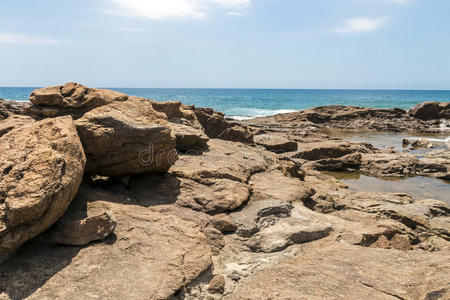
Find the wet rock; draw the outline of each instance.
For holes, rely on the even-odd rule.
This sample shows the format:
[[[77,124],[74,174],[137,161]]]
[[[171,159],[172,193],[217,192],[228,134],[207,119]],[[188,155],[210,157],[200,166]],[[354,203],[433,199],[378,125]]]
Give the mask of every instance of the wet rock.
[[[267,150],[279,153],[298,151],[298,144],[295,142],[289,140],[289,139],[279,136],[264,134],[266,135],[259,135],[255,136],[255,143],[261,145],[267,149]]]
[[[441,113],[444,107],[445,103],[444,103],[442,107],[441,107],[439,102],[433,101],[428,101],[419,104],[415,106],[408,111],[408,114],[416,118],[427,120],[436,119],[438,119],[442,117]]]
[[[419,139],[411,143],[411,147],[414,148],[432,148],[433,146],[433,145],[429,140],[423,139]]]
[[[325,224],[317,220],[293,218],[284,218],[279,220],[273,225],[263,229],[247,241],[246,244],[252,251],[269,253],[280,251],[291,245],[303,243],[323,238],[329,234],[332,230],[329,224]]]
[[[86,173],[107,176],[122,176],[156,172],[165,172],[173,165],[178,158],[175,148],[175,144],[170,134],[165,115],[155,111],[149,101],[140,99],[131,99],[123,102],[115,101],[92,110],[85,114],[75,122],[78,131],[87,157]]]
[[[61,86],[47,87],[35,90],[34,90],[30,96],[30,101],[33,105],[30,109],[32,115],[43,117],[52,117],[71,114],[75,119],[79,117],[83,114],[95,108],[117,101],[126,101],[129,97],[122,93],[114,91],[91,88],[89,88],[77,83],[70,82]]]
[[[249,125],[263,126],[270,124],[278,127],[293,128],[312,128],[312,126],[320,126],[330,128],[350,129],[381,130],[391,132],[396,132],[414,130],[424,131],[424,130],[436,127],[436,120],[424,120],[408,115],[406,111],[398,108],[390,109],[382,109],[335,105],[323,106],[291,113],[261,118],[257,118],[248,122]]]
[[[82,179],[85,163],[85,158],[81,144],[71,117],[63,117],[27,124],[13,130],[0,137],[0,209],[0,254],[10,251],[47,229],[62,216],[75,196]]]

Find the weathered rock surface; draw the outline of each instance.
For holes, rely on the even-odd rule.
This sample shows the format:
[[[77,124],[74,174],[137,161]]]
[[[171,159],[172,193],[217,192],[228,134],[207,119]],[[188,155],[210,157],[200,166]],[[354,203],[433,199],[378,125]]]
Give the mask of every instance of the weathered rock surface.
[[[235,122],[230,122],[226,120],[223,113],[217,112],[211,109],[207,108],[196,108],[194,111],[197,118],[203,127],[207,135],[211,138],[218,138],[231,141],[246,143],[253,143],[253,133],[249,131],[247,127],[241,125]]]
[[[210,267],[211,263],[211,253],[205,238],[196,225],[173,216],[168,216],[139,206],[101,201],[97,201],[87,203],[90,208],[112,211],[118,220],[115,234],[104,243],[97,243],[87,247],[57,247],[46,245],[45,240],[41,241],[37,240],[30,243],[14,257],[0,267],[0,292],[12,299],[28,298],[33,299],[68,298],[103,298],[168,299]],[[96,199],[91,195],[87,194],[87,199]]]
[[[295,142],[291,141],[288,139],[283,137],[265,134],[263,135],[259,135],[255,136],[255,143],[261,145],[267,149],[267,150],[272,151],[277,153],[290,152],[297,151],[298,149],[298,144]]]
[[[208,142],[209,150],[200,156],[185,155],[181,156],[177,162],[170,170],[171,173],[179,177],[186,178],[205,183],[213,179],[221,179],[223,178],[246,183],[252,174],[266,170],[273,161],[269,154],[252,147],[236,142],[225,141],[217,139],[212,139]]]
[[[93,241],[103,240],[113,233],[117,223],[115,216],[111,211],[95,211],[92,209],[88,211],[86,201],[79,196],[71,204],[68,210],[60,220],[54,225],[52,232],[52,239],[55,243],[63,245],[73,245],[80,246],[85,245]]]
[[[443,118],[448,118],[448,113],[450,110],[450,102],[442,102],[442,103],[434,101],[428,101],[419,104],[415,106],[408,111],[408,114],[416,118],[425,120],[429,120]]]
[[[196,155],[200,154],[208,148],[208,144],[209,138],[199,129],[185,125],[179,124],[169,123],[168,126],[171,130],[171,133],[175,140],[176,148],[178,151],[192,155]]]
[[[12,130],[16,128],[18,128],[24,125],[29,124],[34,122],[36,121],[32,118],[27,116],[17,115],[12,115],[2,121],[0,121],[0,137]]]
[[[375,152],[373,146],[361,143],[352,143],[344,141],[336,140],[331,140],[329,141],[325,141],[305,143],[301,143],[299,151],[294,157],[303,159],[308,160],[317,160],[342,157],[343,156],[354,153],[368,153]]]
[[[427,129],[439,127],[439,120],[423,120],[409,115],[405,110],[399,109],[383,109],[367,108],[351,106],[332,105],[330,106],[323,106],[286,114],[281,114],[269,117],[259,118],[248,121],[248,124],[259,126],[263,126],[266,124],[277,124],[277,126],[290,127],[305,127],[309,124],[332,128],[353,129],[366,129],[390,131],[402,131],[415,130],[422,131]]]
[[[223,299],[300,299],[323,298],[338,299],[342,298],[375,299],[444,299],[450,296],[448,288],[449,254],[428,253],[419,251],[415,252],[391,251],[334,244],[321,247],[315,247],[309,251],[307,247],[299,255],[281,262],[240,281],[234,293]]]
[[[47,87],[35,90],[34,90],[30,96],[30,101],[33,105],[30,109],[32,115],[40,117],[53,117],[61,115],[71,115],[75,118],[79,117],[83,114],[95,108],[117,101],[124,101],[128,99],[128,96],[122,93],[108,90],[89,88],[77,83],[70,82],[61,86]]]
[[[166,116],[154,110],[152,105],[149,101],[141,99],[132,99],[121,102],[116,101],[92,110],[85,114],[75,122],[78,131],[87,157],[86,171],[91,174],[95,174],[107,176],[120,176],[154,172],[165,172],[173,165],[178,158],[174,142],[167,125]]]
[[[441,144],[431,151],[415,150],[408,153],[377,149],[370,144],[350,142],[328,136],[333,131],[322,127],[373,129],[395,131],[410,129],[431,130],[439,125],[439,121],[418,119],[399,109],[387,110],[337,106],[321,107],[295,113],[251,120],[249,126],[227,119],[221,113],[172,101],[162,103],[138,97],[114,98],[107,90],[99,101],[84,99],[86,88],[73,84],[34,93],[34,98],[44,102],[33,107],[46,111],[45,115],[70,114],[78,118],[75,122],[88,158],[87,173],[75,199],[61,219],[47,231],[22,245],[16,254],[0,265],[0,299],[108,298],[213,300],[218,299],[309,299],[321,298],[408,299],[447,299],[449,291],[448,281],[450,250],[450,209],[445,202],[414,197],[405,193],[376,193],[349,189],[344,183],[322,171],[352,171],[375,176],[404,176],[421,175],[450,178],[450,155]],[[0,122],[0,141],[43,122],[8,112],[7,118]],[[32,136],[32,147],[42,147],[53,142],[60,132],[53,127],[21,134],[19,145],[29,146],[25,137]],[[22,160],[0,169],[0,174],[18,182],[20,177],[41,180],[51,172],[42,167],[41,162],[49,158],[44,154],[36,158],[36,172],[7,177]],[[157,151],[176,150],[181,153],[163,167],[151,159]],[[2,230],[12,228],[9,221],[1,223],[11,211],[0,210],[0,242],[3,242]],[[29,226],[40,223],[39,218],[13,228],[16,232],[33,233]],[[28,162],[30,152],[15,149],[13,142],[8,149],[10,156],[26,152]],[[26,192],[32,194],[36,186],[28,183]],[[34,146],[36,137],[44,137],[45,142]],[[149,144],[157,145],[158,149],[148,149]],[[445,111],[446,105],[441,103],[438,108]],[[57,117],[44,122],[59,122]],[[59,206],[62,215],[67,206]],[[38,209],[27,211],[34,216]],[[52,188],[47,182],[41,188]],[[68,170],[57,166],[56,170]]]
[[[28,102],[23,102],[7,100],[0,99],[0,121],[7,118],[8,116],[16,114],[17,115],[21,115],[25,114],[30,105]]]
[[[246,244],[252,251],[259,252],[275,252],[280,251],[291,245],[303,243],[323,238],[329,234],[332,230],[330,225],[322,223],[316,220],[295,218],[290,217],[281,219],[272,226],[263,229],[247,241]]]
[[[76,194],[82,179],[85,163],[85,158],[81,144],[74,125],[70,116],[61,118],[51,119],[25,125],[11,131],[0,137],[0,254],[10,251],[47,229],[62,216]]]

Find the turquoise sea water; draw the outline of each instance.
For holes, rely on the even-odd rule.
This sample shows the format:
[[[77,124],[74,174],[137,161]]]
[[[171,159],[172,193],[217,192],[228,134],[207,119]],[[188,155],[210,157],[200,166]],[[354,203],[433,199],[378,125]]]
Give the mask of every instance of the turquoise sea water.
[[[336,104],[383,108],[399,108],[408,109],[418,103],[425,101],[450,101],[450,91],[416,90],[311,90],[281,89],[169,89],[147,88],[109,88],[131,95],[144,97],[160,101],[177,100],[187,104],[192,104],[198,107],[210,107],[222,112],[229,116],[241,118],[270,115],[324,105],[331,105]],[[34,88],[30,87],[17,88],[7,87],[0,87],[0,98],[23,101],[27,99]]]

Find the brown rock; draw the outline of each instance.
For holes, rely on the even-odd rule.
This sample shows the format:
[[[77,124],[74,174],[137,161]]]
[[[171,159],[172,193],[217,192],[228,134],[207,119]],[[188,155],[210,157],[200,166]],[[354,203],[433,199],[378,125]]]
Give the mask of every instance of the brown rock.
[[[415,106],[408,111],[408,114],[416,118],[422,119],[426,120],[437,119],[441,118],[441,110],[440,103],[435,101],[428,101],[419,104]]]
[[[231,233],[236,231],[237,227],[237,226],[233,220],[229,215],[225,214],[221,213],[223,214],[218,214],[214,216],[213,217],[210,221],[211,226],[223,233]]]
[[[222,293],[224,292],[225,282],[225,278],[223,275],[217,274],[219,275],[215,275],[210,281],[208,286],[208,290],[211,294]]]
[[[0,269],[0,290],[14,300],[28,297],[36,299],[63,298],[112,298],[151,299],[168,299],[172,297],[211,266],[211,252],[204,236],[194,223],[186,222],[172,215],[165,215],[144,207],[128,203],[108,202],[119,199],[114,193],[109,194],[107,202],[100,201],[100,195],[82,192],[84,197],[88,198],[88,209],[112,211],[117,219],[116,233],[103,243],[96,243],[86,247],[58,247],[47,245],[45,239],[28,244],[22,251],[2,265]]]
[[[169,204],[176,204],[184,207],[188,207],[194,210],[214,214],[230,211],[236,209],[245,203],[248,199],[250,193],[249,188],[246,184],[228,179],[217,179],[213,180],[206,185],[200,183],[186,178],[178,178],[169,175],[163,176],[154,175],[156,176],[146,176],[137,178],[130,182],[131,195],[139,200],[140,204],[148,203],[148,205]]]
[[[253,141],[253,135],[247,128],[240,125],[235,125],[228,128],[227,128],[220,133],[217,138],[230,141],[245,143],[252,143]]]
[[[24,115],[29,107],[31,105],[27,102],[22,101],[18,101],[4,100],[0,98],[0,120],[5,119],[10,115]]]
[[[107,176],[121,176],[155,172],[166,172],[178,158],[175,148],[175,144],[170,134],[165,115],[155,111],[149,101],[138,99],[131,99],[123,102],[113,102],[90,111],[75,122],[78,131],[87,157],[86,171],[91,174],[95,174]]]
[[[21,126],[0,137],[0,189],[0,253],[4,253],[13,249],[47,229],[63,215],[72,200],[75,196],[82,179],[85,163],[85,158],[81,144],[75,128],[70,117],[59,118],[46,120]]]
[[[342,157],[343,156],[354,153],[369,153],[373,152],[374,148],[369,145],[361,143],[352,143],[344,141],[334,140],[329,140],[331,141],[326,141],[306,143],[301,143],[299,151],[294,157],[303,159],[308,160],[317,160]]]
[[[267,149],[267,150],[272,151],[277,153],[290,152],[297,151],[299,145],[295,142],[291,141],[286,138],[279,136],[264,134],[265,135],[261,135],[255,136],[255,142],[260,145],[261,145]]]
[[[212,227],[207,227],[202,230],[202,231],[206,238],[207,242],[209,245],[213,254],[217,256],[220,252],[220,251],[225,245],[224,237],[222,233],[218,230]]]
[[[59,221],[56,230],[52,236],[53,240],[58,244],[65,245],[73,245],[82,246],[94,241],[102,240],[108,237],[114,230],[116,226],[116,220],[112,212],[108,211],[101,214],[89,216],[79,220],[70,221],[64,219]]]
[[[200,130],[190,126],[179,124],[169,123],[168,125],[171,130],[171,133],[174,137],[176,145],[176,150],[192,155],[196,155],[200,154],[208,148],[208,144],[209,138]]]
[[[80,117],[84,113],[100,106],[117,101],[124,101],[128,99],[127,95],[115,91],[89,88],[77,83],[71,82],[61,86],[47,87],[35,90],[34,90],[30,96],[30,101],[33,105],[30,112],[34,115],[44,117],[52,117],[60,115],[65,115],[69,114],[76,118]]]
[[[35,122],[36,121],[32,118],[27,116],[17,115],[12,115],[2,121],[0,121],[0,137],[2,136],[13,129],[21,127],[21,126]]]
[[[392,251],[383,249],[365,248],[338,244],[317,246],[311,243],[309,247],[305,245],[301,253],[293,258],[284,260],[269,268],[265,268],[240,281],[233,294],[223,299],[309,299],[313,298],[330,299],[415,299],[448,298],[449,294],[448,287],[449,253],[433,253],[405,251]]]

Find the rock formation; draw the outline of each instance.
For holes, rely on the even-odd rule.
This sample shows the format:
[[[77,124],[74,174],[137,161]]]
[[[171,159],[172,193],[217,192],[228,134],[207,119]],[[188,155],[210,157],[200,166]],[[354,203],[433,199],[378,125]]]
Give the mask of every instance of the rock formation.
[[[72,82],[62,86],[35,90],[29,99],[33,104],[30,109],[14,110],[0,101],[0,255],[10,254],[0,266],[0,299],[103,298],[160,299],[275,299],[346,298],[395,299],[449,299],[450,291],[448,284],[450,253],[450,209],[447,203],[434,199],[416,199],[407,193],[368,192],[352,190],[325,171],[357,171],[370,176],[426,176],[450,179],[450,157],[448,147],[425,148],[418,153],[378,149],[370,144],[348,141],[323,134],[324,127],[402,131],[412,128],[427,131],[433,131],[440,120],[430,118],[445,118],[446,104],[438,104],[439,115],[428,114],[422,119],[422,110],[378,109],[337,106],[320,107],[293,113],[240,122],[228,120],[223,114],[207,108],[198,108],[173,101],[163,103],[110,91],[88,88]]]
[[[0,240],[0,255],[12,250],[47,229],[62,216],[76,194],[82,179],[85,165],[85,156],[74,125],[70,117],[61,117],[28,124],[19,127],[12,130],[0,137]]]

